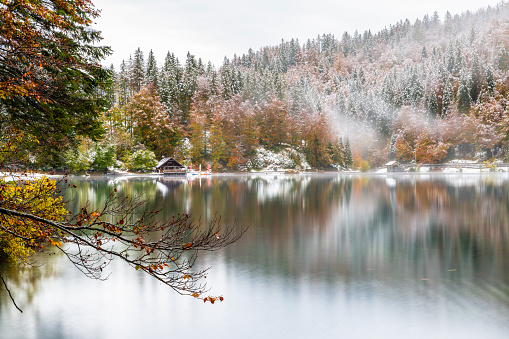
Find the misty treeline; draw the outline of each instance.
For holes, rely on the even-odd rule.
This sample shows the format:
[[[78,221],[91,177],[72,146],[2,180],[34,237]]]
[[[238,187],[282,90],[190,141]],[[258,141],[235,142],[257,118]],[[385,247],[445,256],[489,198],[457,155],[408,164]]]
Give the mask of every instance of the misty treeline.
[[[108,132],[104,142],[115,147],[118,159],[144,148],[154,152],[156,157],[173,156],[187,163],[212,165],[217,169],[241,169],[260,147],[277,151],[289,146],[303,153],[313,168],[356,167],[365,159],[374,167],[392,159],[422,163],[439,163],[455,157],[468,158],[509,158],[508,128],[509,62],[509,5],[502,2],[496,6],[452,16],[448,11],[442,19],[436,12],[412,23],[407,19],[373,34],[369,31],[351,34],[345,32],[339,39],[330,34],[319,36],[302,44],[297,40],[286,41],[228,59],[218,68],[188,53],[186,60],[181,61],[170,52],[159,63],[151,50],[146,56],[139,48],[120,65],[108,94],[112,105],[103,118]]]

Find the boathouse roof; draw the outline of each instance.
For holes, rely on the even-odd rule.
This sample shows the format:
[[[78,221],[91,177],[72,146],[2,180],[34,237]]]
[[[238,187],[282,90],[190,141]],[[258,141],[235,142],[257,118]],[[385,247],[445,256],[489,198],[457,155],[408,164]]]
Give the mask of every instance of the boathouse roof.
[[[186,167],[172,157],[165,157],[167,158],[162,158],[156,166],[155,168],[158,169],[164,166],[181,168],[185,168]]]

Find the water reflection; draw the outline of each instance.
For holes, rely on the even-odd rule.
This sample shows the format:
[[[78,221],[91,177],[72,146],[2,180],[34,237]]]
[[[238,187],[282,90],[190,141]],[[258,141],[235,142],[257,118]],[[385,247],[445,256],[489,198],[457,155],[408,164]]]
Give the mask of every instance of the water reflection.
[[[501,278],[507,276],[507,256],[509,208],[509,182],[504,176],[435,176],[431,178],[427,176],[372,177],[356,176],[211,177],[191,179],[120,180],[115,182],[91,181],[80,183],[80,195],[75,204],[88,199],[100,204],[109,186],[114,185],[119,191],[129,195],[142,194],[148,201],[149,206],[165,207],[161,217],[165,218],[182,211],[201,217],[205,223],[215,215],[220,215],[226,223],[236,222],[241,225],[251,225],[251,229],[241,242],[245,252],[258,252],[254,261],[245,264],[260,265],[280,274],[286,271],[299,275],[321,275],[328,272],[315,271],[341,272],[345,275],[365,273],[360,269],[379,271],[401,278],[410,277],[418,279],[456,279],[460,275],[480,280],[487,274]]]
[[[361,338],[385,337],[440,338],[456,337],[471,338],[506,338],[509,334],[509,179],[505,174],[483,175],[436,175],[363,176],[359,175],[230,176],[184,179],[151,178],[147,179],[121,178],[114,180],[77,180],[78,189],[70,195],[69,209],[77,210],[87,199],[95,206],[101,205],[112,186],[125,195],[141,194],[151,208],[164,208],[160,216],[165,219],[179,212],[191,213],[205,223],[216,215],[221,215],[224,223],[251,226],[240,241],[220,252],[202,255],[201,267],[212,265],[213,269],[208,279],[216,292],[223,293],[227,301],[213,310],[186,298],[180,298],[153,282],[120,267],[113,267],[114,284],[92,285],[79,275],[71,282],[79,286],[93,286],[102,296],[120,292],[119,287],[140,298],[131,301],[133,309],[155,309],[161,315],[139,313],[139,323],[186,324],[173,329],[172,336],[187,335],[187,328],[199,320],[201,326],[192,333],[214,337],[306,337],[325,335]],[[94,332],[96,337],[107,337],[104,333],[131,336],[160,336],[164,327],[156,325],[152,328],[120,330],[120,326],[128,327],[126,310],[116,307],[115,325],[101,325],[103,332]],[[0,311],[0,329],[6,324],[6,304],[2,295]],[[229,324],[229,332],[208,331],[219,323]],[[35,291],[33,308],[38,309],[42,294]],[[91,310],[77,299],[75,307]],[[63,320],[65,330],[77,336]],[[122,305],[121,299],[104,299]],[[11,314],[7,319],[16,320]]]
[[[35,300],[37,300],[41,289],[41,282],[53,279],[59,275],[59,267],[55,263],[54,258],[60,256],[52,251],[50,246],[48,254],[43,254],[37,253],[31,257],[28,265],[18,265],[4,262],[0,262],[0,272],[6,283],[17,305],[22,306],[23,311],[30,310]],[[0,330],[2,328],[1,324],[10,322],[9,319],[15,319],[19,317],[19,312],[13,305],[8,293],[5,289],[3,283],[0,282]],[[7,338],[10,336],[5,336],[0,332],[0,338]]]

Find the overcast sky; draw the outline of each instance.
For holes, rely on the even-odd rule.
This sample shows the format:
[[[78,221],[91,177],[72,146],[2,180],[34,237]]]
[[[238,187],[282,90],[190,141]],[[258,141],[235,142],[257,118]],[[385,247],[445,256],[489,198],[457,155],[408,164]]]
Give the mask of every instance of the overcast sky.
[[[104,39],[102,44],[111,46],[115,53],[103,63],[108,66],[113,63],[116,70],[123,59],[127,59],[139,46],[146,56],[151,48],[154,52],[158,63],[162,63],[167,52],[172,51],[183,62],[188,51],[200,58],[206,63],[210,60],[215,66],[221,66],[224,56],[243,55],[251,47],[255,52],[264,46],[277,44],[283,39],[298,38],[301,44],[319,35],[331,33],[339,38],[346,31],[352,34],[356,29],[361,33],[369,29],[374,33],[401,20],[409,19],[413,23],[417,18],[421,19],[426,14],[432,15],[436,10],[442,20],[446,11],[450,11],[453,16],[467,10],[474,12],[489,5],[495,6],[500,0],[323,0],[249,0],[245,1],[227,0],[92,0],[96,7],[102,10],[101,17],[97,19],[97,28],[102,31]]]

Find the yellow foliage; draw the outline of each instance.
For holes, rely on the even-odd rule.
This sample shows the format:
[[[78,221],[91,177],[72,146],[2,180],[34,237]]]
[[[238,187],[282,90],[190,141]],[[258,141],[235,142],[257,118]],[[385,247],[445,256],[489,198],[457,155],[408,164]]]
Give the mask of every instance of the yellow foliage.
[[[55,196],[56,188],[56,182],[44,177],[36,180],[26,180],[6,181],[0,178],[0,206],[4,208],[32,214],[42,218],[54,221],[61,221],[65,215],[69,213],[65,208],[61,197]],[[61,240],[63,236],[57,229],[46,224],[24,218],[23,219],[2,214],[0,217],[0,250],[4,252],[10,260],[21,262],[26,262],[27,258],[32,254],[35,248],[43,247],[45,243],[49,243],[55,246],[62,246]]]
[[[3,167],[5,164],[14,163],[22,159],[27,158],[30,149],[39,144],[38,139],[34,136],[28,133],[12,128],[7,128],[0,130],[0,167]]]
[[[360,166],[359,167],[362,172],[366,172],[370,170],[370,166],[368,162],[364,160],[360,162]]]

